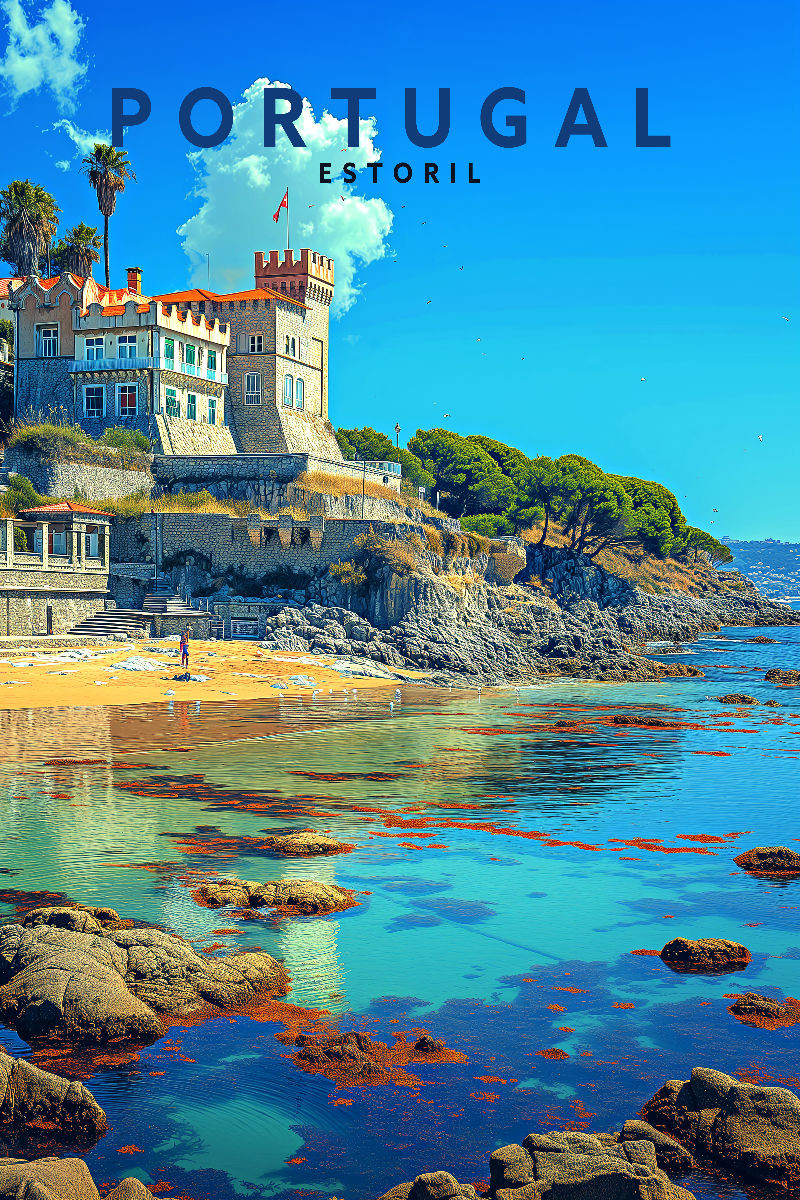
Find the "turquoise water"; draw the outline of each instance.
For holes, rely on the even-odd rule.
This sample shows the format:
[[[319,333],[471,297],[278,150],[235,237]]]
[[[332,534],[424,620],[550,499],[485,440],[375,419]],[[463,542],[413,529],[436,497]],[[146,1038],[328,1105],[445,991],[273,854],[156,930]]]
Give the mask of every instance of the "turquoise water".
[[[797,1088],[799,1027],[768,1032],[736,1022],[724,994],[745,990],[800,996],[800,880],[773,882],[741,874],[731,859],[753,844],[799,844],[796,804],[800,774],[800,692],[764,683],[768,666],[800,667],[800,629],[767,630],[778,646],[748,644],[752,630],[730,630],[698,642],[682,660],[706,667],[706,679],[622,686],[559,683],[482,694],[407,689],[390,712],[390,692],[234,704],[2,713],[7,814],[0,894],[7,917],[45,891],[163,925],[204,947],[261,948],[284,959],[293,981],[289,1002],[335,1013],[341,1029],[359,1027],[390,1043],[394,1031],[422,1027],[468,1057],[466,1063],[413,1065],[417,1085],[343,1089],[292,1064],[278,1024],[237,1015],[175,1030],[131,1062],[95,1065],[88,1082],[113,1128],[85,1157],[98,1181],[135,1173],[147,1183],[173,1185],[159,1194],[213,1200],[302,1194],[365,1200],[422,1171],[444,1166],[466,1182],[485,1180],[490,1149],[544,1128],[618,1129],[667,1078],[684,1078],[698,1064]],[[300,876],[334,882],[362,893],[359,906],[333,917],[239,922],[192,901],[193,870],[262,879]],[[675,975],[656,957],[630,954],[635,949],[658,950],[673,936],[732,938],[749,946],[754,959],[746,971],[721,977]],[[313,860],[274,859],[259,849],[259,834],[314,825],[356,845],[351,854]],[[701,1200],[744,1197],[732,1182],[695,1174],[685,1182]],[[641,710],[682,723],[679,729],[614,727],[610,715]],[[735,710],[708,698],[730,690],[781,701],[782,707]],[[59,767],[44,764],[62,754],[100,758],[106,765]],[[17,1054],[31,1051],[7,1030],[2,1043]]]

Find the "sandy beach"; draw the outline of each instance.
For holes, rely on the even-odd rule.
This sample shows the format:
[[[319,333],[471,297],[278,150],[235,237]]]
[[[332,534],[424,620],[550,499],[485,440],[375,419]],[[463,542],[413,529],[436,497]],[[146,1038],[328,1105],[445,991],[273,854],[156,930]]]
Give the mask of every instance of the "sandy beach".
[[[397,678],[373,678],[359,675],[360,665],[338,656],[265,651],[252,641],[191,641],[188,680],[174,678],[183,675],[177,639],[146,639],[108,644],[99,640],[96,646],[26,649],[0,647],[0,709],[35,709],[71,706],[137,705],[170,700],[240,700],[312,693],[316,688],[325,695],[355,688],[361,691],[397,686]],[[404,677],[423,677],[422,673],[403,672]]]

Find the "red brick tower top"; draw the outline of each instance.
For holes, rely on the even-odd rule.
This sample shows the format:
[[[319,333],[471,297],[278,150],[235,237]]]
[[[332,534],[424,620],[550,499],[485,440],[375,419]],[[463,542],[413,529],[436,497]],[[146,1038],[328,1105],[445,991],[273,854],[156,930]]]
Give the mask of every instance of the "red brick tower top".
[[[278,251],[270,251],[267,260],[263,252],[255,252],[255,288],[267,288],[284,293],[302,302],[315,302],[330,305],[334,288],[334,264],[333,259],[307,249],[301,249],[297,259],[292,249],[286,249],[282,259]]]

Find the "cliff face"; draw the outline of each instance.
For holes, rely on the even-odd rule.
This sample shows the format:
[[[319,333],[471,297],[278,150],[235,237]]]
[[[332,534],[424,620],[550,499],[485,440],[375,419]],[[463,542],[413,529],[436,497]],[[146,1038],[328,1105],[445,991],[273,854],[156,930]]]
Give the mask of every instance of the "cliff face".
[[[749,582],[730,573],[720,580],[714,574],[699,585],[700,595],[674,591],[653,594],[631,585],[587,560],[560,550],[528,548],[528,562],[519,582],[502,587],[464,569],[446,575],[429,572],[399,574],[386,564],[372,566],[367,587],[349,589],[328,578],[311,588],[312,603],[278,613],[268,619],[267,641],[289,648],[350,654],[395,666],[405,665],[431,670],[440,681],[470,678],[498,684],[543,675],[566,675],[613,680],[657,679],[667,674],[695,673],[692,668],[660,663],[643,656],[648,641],[684,642],[723,625],[761,626],[800,623],[800,614],[763,598]]]

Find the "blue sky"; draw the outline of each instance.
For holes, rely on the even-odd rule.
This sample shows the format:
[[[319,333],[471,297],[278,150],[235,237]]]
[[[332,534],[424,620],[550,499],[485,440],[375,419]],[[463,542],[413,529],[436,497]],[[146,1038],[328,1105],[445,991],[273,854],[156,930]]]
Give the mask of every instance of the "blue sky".
[[[288,183],[293,201],[293,241],[336,256],[340,314],[333,324],[330,398],[333,423],[402,429],[403,441],[419,427],[444,424],[460,432],[486,432],[532,453],[581,452],[611,471],[659,479],[675,491],[690,521],[723,536],[800,539],[797,475],[800,298],[799,27],[796,0],[557,4],[552,2],[377,7],[209,5],[136,13],[90,0],[55,0],[53,4],[0,0],[2,180],[29,176],[55,192],[66,223],[99,221],[92,192],[76,172],[83,140],[110,127],[110,87],[139,86],[152,95],[153,116],[124,141],[138,174],[112,218],[112,283],[121,284],[126,265],[142,265],[146,292],[205,282],[205,250],[211,254],[211,287],[242,286],[252,279],[252,250],[280,246],[285,235],[270,219]],[[386,177],[375,187],[363,170],[351,188],[317,183],[319,160],[368,162],[370,152],[344,155],[343,104],[329,100],[332,86],[376,86],[379,97],[362,108],[386,175],[398,161],[458,163],[459,183],[401,185]],[[289,84],[311,102],[317,148],[306,152],[259,144],[262,79]],[[192,157],[178,127],[178,105],[189,89],[216,86],[238,105],[230,144]],[[508,85],[525,89],[529,142],[516,150],[494,148],[480,133],[479,106],[491,89]],[[445,145],[428,152],[409,145],[403,130],[403,88],[414,85],[432,114],[438,87],[452,88],[453,127]],[[588,87],[609,146],[603,150],[578,137],[564,150],[553,146],[574,87]],[[652,130],[673,137],[670,150],[634,148],[634,93],[649,86]],[[470,160],[482,183],[465,182]]]

